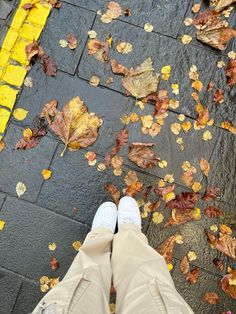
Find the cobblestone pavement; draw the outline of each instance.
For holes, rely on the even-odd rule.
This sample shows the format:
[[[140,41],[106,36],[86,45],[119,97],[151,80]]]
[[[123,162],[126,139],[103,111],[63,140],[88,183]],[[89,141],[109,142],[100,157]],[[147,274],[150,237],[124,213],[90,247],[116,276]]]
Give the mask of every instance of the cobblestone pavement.
[[[191,9],[196,0],[155,1],[149,0],[118,0],[122,8],[130,7],[132,13],[130,17],[123,16],[109,24],[102,23],[96,10],[106,11],[107,2],[103,0],[68,0],[63,2],[60,10],[52,10],[40,39],[42,45],[58,66],[57,78],[46,77],[39,62],[34,64],[28,75],[33,78],[33,88],[23,87],[18,97],[15,108],[23,108],[29,111],[25,120],[19,122],[12,116],[8,124],[4,139],[7,147],[0,153],[0,219],[6,222],[5,228],[0,232],[0,314],[25,314],[31,311],[44,294],[40,291],[39,280],[42,276],[63,278],[76,253],[72,245],[75,240],[83,241],[90,228],[94,214],[99,204],[110,198],[103,188],[107,182],[112,182],[120,188],[124,187],[124,176],[128,169],[134,169],[145,186],[155,186],[158,179],[169,173],[174,173],[177,192],[188,191],[181,180],[182,162],[187,160],[197,167],[201,156],[210,161],[211,169],[207,181],[199,170],[195,179],[203,184],[221,187],[221,197],[213,203],[235,219],[236,187],[236,165],[235,161],[236,145],[235,135],[219,127],[222,121],[230,120],[236,125],[236,87],[231,89],[227,86],[224,71],[216,66],[218,60],[227,60],[228,52],[236,49],[236,40],[232,40],[225,51],[221,53],[195,40],[195,27],[186,27],[183,22],[185,18],[194,16]],[[128,124],[129,142],[154,142],[161,159],[169,161],[167,169],[140,169],[127,159],[127,147],[121,151],[124,161],[122,177],[114,176],[111,168],[101,173],[89,165],[84,156],[87,150],[97,152],[97,163],[102,162],[105,154],[114,144],[117,132],[124,127],[120,120],[122,116],[135,112],[139,114],[148,114],[153,112],[153,106],[148,104],[143,112],[135,104],[133,97],[127,97],[121,84],[121,79],[112,73],[109,64],[102,63],[87,54],[87,32],[91,29],[95,30],[102,41],[111,32],[114,45],[120,40],[132,43],[134,48],[131,54],[121,55],[114,49],[110,49],[110,57],[129,67],[138,65],[151,55],[155,70],[159,72],[164,65],[171,64],[172,70],[171,82],[179,82],[180,90],[179,96],[180,106],[176,109],[171,109],[160,134],[153,138],[142,133],[140,123]],[[183,236],[184,243],[175,247],[172,275],[177,289],[197,314],[230,312],[236,314],[236,301],[228,297],[221,289],[219,283],[228,266],[234,268],[236,263],[221,253],[209,247],[204,230],[220,221],[216,219],[210,219],[203,215],[200,220],[169,228],[163,228],[163,223],[155,224],[150,215],[143,220],[143,230],[154,248],[169,236],[177,232]],[[36,148],[24,151],[14,149],[25,127],[29,126],[34,116],[40,113],[45,103],[54,98],[58,98],[60,110],[64,104],[77,95],[86,103],[90,111],[102,117],[104,122],[100,130],[100,135],[95,144],[87,149],[71,153],[67,151],[63,158],[59,156],[63,148],[62,143],[49,131]],[[182,136],[185,143],[185,151],[180,150],[176,142],[176,136],[170,132],[171,123],[178,122],[178,114],[183,113],[193,124],[196,117],[195,104],[191,96],[192,91],[188,73],[194,63],[197,67],[204,87],[199,96],[202,103],[209,106],[211,116],[215,121],[214,126],[208,127],[214,137],[208,143],[202,140],[202,132],[190,131]],[[197,253],[197,259],[189,263],[192,270],[196,266],[202,270],[197,284],[190,285],[181,272],[179,265],[181,260],[191,249]],[[225,91],[225,100],[222,105],[216,106],[212,104],[212,94],[205,91],[210,80]],[[68,31],[78,36],[78,46],[75,51],[61,48],[58,43],[60,39],[66,38]],[[56,272],[50,269],[50,258],[52,254],[47,247],[50,242],[56,242],[57,246],[55,253],[60,265]],[[209,291],[214,291],[220,296],[220,302],[216,305],[210,305],[202,300],[202,296]],[[14,13],[13,11],[6,21],[1,21],[0,44],[3,40]],[[20,199],[16,194],[16,184],[23,181],[28,189]],[[212,262],[215,257],[222,259],[226,266],[224,272],[220,273]],[[100,85],[96,87],[87,84],[92,75],[100,76]],[[46,181],[42,179],[41,169],[52,169],[52,178]],[[183,45],[180,38],[184,34],[189,34],[194,38],[189,45]],[[236,28],[236,10],[229,16],[229,23],[232,28]],[[153,32],[149,33],[143,30],[143,25],[148,22],[154,26]],[[114,83],[107,86],[106,81],[109,76],[114,77]],[[161,81],[160,88],[168,88],[165,81]],[[204,210],[205,204],[200,201],[197,206]],[[159,210],[166,216],[167,211],[164,207]],[[10,1],[11,5],[17,6],[18,2]],[[235,231],[235,220],[230,222]],[[203,0],[202,11],[206,4]]]

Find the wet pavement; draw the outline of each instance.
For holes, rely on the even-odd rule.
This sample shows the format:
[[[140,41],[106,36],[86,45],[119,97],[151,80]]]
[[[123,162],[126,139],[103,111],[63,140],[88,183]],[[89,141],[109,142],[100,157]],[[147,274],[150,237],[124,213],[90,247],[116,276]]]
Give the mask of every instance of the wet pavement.
[[[236,176],[236,137],[220,127],[222,121],[230,120],[236,125],[236,87],[230,89],[227,85],[224,71],[216,66],[218,60],[227,60],[227,53],[236,48],[236,40],[232,40],[224,52],[219,52],[208,47],[195,39],[195,27],[186,27],[183,22],[186,17],[192,17],[191,7],[198,1],[176,0],[174,5],[172,1],[126,0],[118,1],[123,8],[130,8],[132,13],[130,17],[123,16],[109,24],[102,23],[96,10],[106,11],[106,1],[98,0],[67,0],[59,10],[54,9],[50,15],[40,40],[47,53],[53,58],[58,66],[57,78],[46,77],[40,64],[36,62],[28,74],[33,80],[33,88],[24,86],[18,98],[15,108],[23,108],[30,112],[23,121],[17,121],[12,115],[4,139],[7,147],[0,153],[0,219],[6,222],[4,230],[0,232],[0,314],[28,314],[44,294],[40,290],[39,279],[43,276],[63,278],[76,253],[71,244],[75,241],[83,241],[91,226],[92,220],[98,206],[111,197],[104,191],[104,184],[111,182],[122,190],[125,186],[124,177],[128,170],[133,169],[146,187],[156,185],[157,181],[168,173],[175,174],[176,194],[188,190],[181,180],[183,162],[188,161],[197,168],[196,180],[202,183],[202,194],[207,185],[221,187],[221,196],[211,204],[221,207],[229,218],[227,222],[235,232]],[[236,301],[228,297],[221,289],[219,283],[228,267],[235,268],[236,263],[221,253],[209,247],[204,230],[215,224],[219,224],[219,219],[210,219],[203,215],[200,220],[164,229],[164,225],[171,212],[162,204],[159,210],[165,216],[163,224],[155,224],[150,213],[143,221],[143,230],[154,248],[169,236],[179,232],[184,237],[184,243],[175,247],[172,275],[177,289],[197,314],[230,312],[236,313]],[[129,68],[137,66],[148,57],[152,57],[155,70],[160,73],[162,67],[171,64],[171,82],[179,82],[180,89],[178,97],[180,104],[178,108],[170,110],[160,134],[153,138],[141,132],[141,122],[122,125],[120,118],[135,111],[138,115],[153,114],[153,106],[149,103],[143,111],[135,105],[135,99],[127,96],[121,83],[121,77],[113,74],[109,63],[102,63],[87,54],[87,31],[94,29],[102,41],[111,33],[113,40],[113,48],[120,40],[132,43],[133,51],[126,55],[119,54],[115,48],[110,50],[110,59],[114,58]],[[94,112],[104,120],[98,138],[94,145],[76,152],[66,152],[63,159],[60,155],[64,145],[49,131],[36,148],[24,151],[14,149],[25,127],[29,126],[33,118],[40,113],[45,103],[54,98],[58,99],[60,109],[71,99],[78,95],[86,103],[90,112]],[[105,155],[114,144],[117,133],[121,128],[127,128],[129,132],[129,144],[136,142],[154,142],[160,159],[169,161],[167,168],[141,169],[127,158],[128,146],[124,147],[119,154],[124,158],[123,172],[121,176],[114,176],[112,168],[108,168],[104,171],[97,171],[97,166],[90,167],[84,155],[88,150],[97,153],[97,164],[103,162]],[[191,82],[188,76],[189,69],[193,64],[197,66],[201,81],[204,86],[199,95],[199,101],[209,106],[210,115],[214,120],[214,125],[197,132],[192,128],[188,133],[181,133],[186,148],[182,151],[176,143],[176,136],[170,130],[171,125],[178,121],[178,114],[184,114],[193,125],[196,118],[195,103],[192,98]],[[191,250],[196,252],[198,258],[190,263],[191,269],[199,267],[201,271],[198,283],[191,285],[187,282],[179,267],[180,261]],[[224,89],[225,100],[223,104],[217,106],[212,103],[212,92],[205,91],[210,80],[219,88]],[[66,37],[68,32],[74,33],[78,38],[78,47],[73,51],[61,48],[58,42]],[[50,258],[52,254],[47,247],[52,241],[58,245],[55,253],[60,265],[56,271],[50,270]],[[216,305],[210,305],[202,300],[202,296],[209,291],[216,291],[221,301]],[[208,178],[204,177],[199,167],[201,156],[209,161],[211,168]],[[16,194],[16,186],[17,182],[24,182],[28,190],[19,199]],[[217,257],[224,261],[225,269],[222,274],[217,270],[212,261]],[[1,22],[0,43],[11,20],[13,13],[6,20]],[[180,38],[184,34],[190,34],[194,40],[188,45],[183,45]],[[48,181],[43,180],[41,173],[43,169],[52,169],[52,177]],[[90,85],[88,81],[94,74],[100,78],[100,85],[96,87]],[[229,17],[229,26],[236,28],[236,8]],[[212,141],[202,141],[203,132],[209,129],[213,136]],[[158,89],[166,89],[171,93],[170,83],[162,80]],[[143,25],[148,22],[154,26],[153,32],[149,33],[143,30]],[[200,200],[197,205],[203,213],[206,203]],[[113,76],[114,83],[107,85],[106,80]],[[202,11],[206,5],[203,0]]]

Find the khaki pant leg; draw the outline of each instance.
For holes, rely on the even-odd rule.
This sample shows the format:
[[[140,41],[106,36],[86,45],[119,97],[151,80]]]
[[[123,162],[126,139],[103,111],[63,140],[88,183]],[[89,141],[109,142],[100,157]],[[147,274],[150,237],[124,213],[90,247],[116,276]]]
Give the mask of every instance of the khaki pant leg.
[[[87,236],[84,242],[67,273],[62,281],[44,296],[33,312],[35,314],[109,314],[109,300],[111,280],[112,271],[111,270],[111,246],[114,234],[106,228],[97,228],[90,232]]]
[[[135,226],[126,224],[122,226],[118,233],[114,236],[113,245],[112,261],[113,277],[114,286],[117,293],[116,309],[116,314],[152,314],[156,313],[165,314],[177,314],[193,314],[192,310],[176,290],[172,279],[166,266],[164,258],[148,245],[147,237]]]

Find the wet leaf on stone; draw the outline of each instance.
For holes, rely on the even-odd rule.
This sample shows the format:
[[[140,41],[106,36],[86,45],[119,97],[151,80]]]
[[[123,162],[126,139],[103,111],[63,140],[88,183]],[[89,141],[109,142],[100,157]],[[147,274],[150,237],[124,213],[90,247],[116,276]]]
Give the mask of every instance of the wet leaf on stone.
[[[210,165],[208,161],[206,159],[202,158],[200,160],[200,168],[206,177],[207,176],[208,176],[210,169]]]
[[[143,185],[144,184],[140,181],[139,180],[136,172],[132,170],[129,170],[124,179],[125,183],[127,187],[124,191],[123,191],[125,195],[134,197],[134,196],[140,192],[141,192]]]
[[[220,11],[224,9],[232,4],[236,2],[236,0],[220,0],[217,4],[215,8],[216,11]]]
[[[213,261],[214,266],[221,272],[223,272],[224,268],[224,262],[221,260],[217,258],[214,258]]]
[[[156,153],[152,150],[155,144],[151,143],[132,143],[130,147],[129,148],[128,158],[133,162],[140,167],[145,169],[148,168],[152,168],[157,165],[160,160]]]
[[[109,45],[107,41],[103,42],[99,41],[97,38],[93,38],[88,40],[88,53],[89,55],[93,55],[97,60],[102,62],[106,62],[108,61],[109,51]]]
[[[227,234],[221,234],[220,237],[218,237],[210,233],[207,233],[208,239],[208,243],[214,248],[226,255],[235,260],[236,258],[236,238],[234,238]]]
[[[156,251],[160,254],[165,258],[167,264],[172,262],[174,249],[174,246],[176,242],[179,238],[183,238],[178,234],[176,234],[169,237],[156,248]]]
[[[52,256],[50,260],[51,269],[54,270],[58,269],[59,268],[59,264],[57,258],[54,256]]]
[[[115,185],[108,183],[104,185],[104,187],[107,192],[110,193],[111,196],[113,201],[114,201],[114,203],[118,205],[121,195],[120,191],[118,189]]]
[[[106,13],[101,16],[101,21],[104,23],[111,23],[113,19],[115,19],[122,15],[122,10],[119,4],[113,1],[110,1],[107,6],[108,9]]]
[[[21,197],[26,191],[26,185],[22,182],[18,182],[16,185],[16,192],[18,197]]]
[[[207,217],[211,218],[215,218],[222,217],[224,216],[224,212],[220,209],[217,207],[210,205],[206,207],[204,211],[204,213]]]
[[[236,83],[236,60],[229,60],[226,68],[225,69],[225,74],[227,77],[227,84],[231,87],[235,85]]]
[[[187,256],[183,256],[185,257],[181,260],[180,265],[181,272],[184,274],[187,274],[189,271],[189,267],[190,267],[188,258]]]
[[[76,35],[71,34],[73,33],[68,33],[67,37],[68,45],[71,50],[74,50],[77,46],[77,40],[75,36]]]
[[[198,280],[200,273],[200,268],[196,268],[194,269],[187,274],[186,280],[191,284],[195,284]]]
[[[213,100],[216,104],[220,104],[224,102],[224,94],[223,90],[219,89],[217,90],[216,90],[213,96]]]
[[[1,139],[0,142],[0,154],[5,148],[5,144]]]
[[[218,197],[220,196],[220,188],[216,187],[214,187],[208,186],[205,192],[205,193],[202,198],[203,199],[206,201],[213,200]]]
[[[236,300],[236,270],[232,270],[231,272],[227,274],[222,278],[220,283],[221,287],[222,290],[230,297]]]
[[[115,155],[120,151],[120,149],[128,143],[128,131],[127,129],[123,129],[119,131],[116,137],[116,143],[114,147],[112,149],[112,154]]]
[[[203,300],[210,304],[215,304],[219,303],[220,299],[218,295],[214,292],[208,292],[203,295]]]

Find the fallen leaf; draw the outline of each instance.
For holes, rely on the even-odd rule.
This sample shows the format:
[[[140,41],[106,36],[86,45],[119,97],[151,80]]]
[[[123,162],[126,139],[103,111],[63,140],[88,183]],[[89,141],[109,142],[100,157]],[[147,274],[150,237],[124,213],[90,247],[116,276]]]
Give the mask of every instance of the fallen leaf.
[[[159,93],[154,93],[147,96],[147,101],[154,101],[155,103],[155,107],[154,116],[156,117],[160,117],[164,115],[167,112],[169,104],[169,99],[167,95],[161,96],[163,95],[160,95],[160,90]],[[151,125],[150,126],[151,128]]]
[[[100,82],[100,78],[94,75],[94,76],[91,77],[89,81],[89,84],[93,86],[98,86]]]
[[[220,0],[217,4],[215,8],[216,11],[220,11],[227,7],[236,2],[236,0]]]
[[[221,280],[220,285],[222,290],[230,297],[236,300],[236,284],[230,284],[233,279],[233,282],[235,282],[236,278],[236,270],[232,270],[230,273],[225,275]]]
[[[61,140],[65,143],[65,148],[62,154],[62,156],[67,147],[71,151],[75,151],[81,148],[87,147],[91,145],[96,141],[98,134],[99,127],[101,126],[101,120],[94,114],[88,112],[88,109],[82,100],[77,96],[67,103],[63,108],[61,112],[57,110],[53,121],[48,125],[54,133],[59,136]]]
[[[178,235],[180,234],[176,234],[169,237],[156,248],[156,251],[160,254],[165,258],[167,264],[171,263],[173,258],[173,254],[174,248],[175,243],[178,238],[182,236]]]
[[[20,7],[23,8],[21,9],[28,10],[34,7],[34,4],[29,2],[30,3],[26,3]]]
[[[114,203],[118,205],[119,203],[120,198],[121,196],[120,192],[116,186],[112,184],[108,183],[104,185],[104,187],[107,192],[110,193],[111,196],[114,202]]]
[[[126,183],[127,187],[128,188],[124,189],[124,194],[130,196],[134,197],[137,194],[142,190],[143,184],[143,183],[139,181],[138,177],[135,171],[129,170],[124,179],[125,183]]]
[[[193,184],[193,173],[190,171],[186,171],[186,173],[185,171],[181,177],[182,182],[183,181],[186,186],[191,187]]]
[[[175,198],[175,192],[174,194],[175,185],[173,184],[174,185],[162,186],[164,187],[158,186],[156,187],[154,191],[157,195],[161,195],[163,199],[165,202],[169,202],[171,200]]]
[[[50,244],[49,242],[48,247],[50,251],[55,251],[55,250],[57,246],[55,242],[51,243]]]
[[[22,108],[18,108],[13,111],[13,115],[16,120],[21,121],[25,119],[27,117],[28,111]]]
[[[59,40],[59,44],[61,48],[66,48],[68,46],[68,42],[64,39],[60,39],[62,40]]]
[[[27,87],[32,88],[33,86],[33,79],[31,77],[27,76],[24,80],[24,85]]]
[[[5,144],[1,139],[0,142],[0,154],[5,148]]]
[[[85,156],[85,157],[88,161],[88,165],[91,166],[95,166],[97,161],[96,158],[97,157],[95,152],[89,151],[87,152],[86,152],[84,156]]]
[[[188,256],[188,260],[191,261],[193,261],[197,259],[197,256],[195,251],[189,251],[187,255]]]
[[[121,156],[115,155],[116,156],[112,157],[111,162],[112,167],[114,168],[113,172],[115,176],[120,176],[122,173],[122,169],[121,167],[123,163],[123,158]]]
[[[217,62],[217,67],[219,68],[223,68],[225,66],[225,62],[222,60],[221,60]]]
[[[231,50],[228,54],[228,56],[229,58],[234,60],[235,58],[236,60],[236,52],[232,51]]]
[[[45,74],[49,76],[54,77],[57,75],[57,67],[52,58],[46,54],[45,54],[41,57],[41,61],[43,66],[43,70]]]
[[[80,251],[79,250],[82,245],[81,242],[77,240],[78,241],[74,241],[72,244],[72,246],[76,251]]]
[[[222,217],[224,216],[224,212],[220,209],[217,207],[210,205],[211,206],[207,206],[204,211],[204,213],[207,217],[211,218],[215,218]]]
[[[199,12],[199,11],[201,7],[201,2],[199,3],[197,3],[192,6],[192,12],[195,13]]]
[[[88,44],[88,53],[89,55],[93,55],[97,60],[102,62],[106,62],[108,61],[109,51],[109,45],[107,41],[103,42],[102,42],[95,38],[96,39],[89,39]]]
[[[189,267],[190,267],[188,258],[187,256],[183,256],[185,257],[181,260],[180,265],[181,272],[184,274],[187,274],[189,271]]]
[[[145,23],[144,26],[144,30],[147,32],[152,32],[153,30],[153,25],[150,23]]]
[[[91,30],[87,32],[89,33],[88,34],[89,38],[93,39],[97,37],[97,35],[96,31],[92,30]]]
[[[195,284],[198,280],[200,273],[200,268],[196,268],[194,269],[187,274],[186,280],[191,284]]]
[[[227,44],[229,40],[236,36],[236,31],[228,27],[224,26],[223,22],[219,20],[215,20],[210,24],[208,24],[206,28],[198,30],[197,35],[197,39],[210,46],[216,49],[223,50],[225,50]]]
[[[152,63],[152,60],[149,56],[141,65],[134,69],[133,68],[129,69],[129,73],[122,79],[122,83],[125,89],[131,94],[138,99],[139,98],[143,98],[147,96],[152,93],[156,92],[159,81],[159,75],[153,75],[153,71],[154,71]]]
[[[192,37],[186,34],[182,36],[181,39],[182,43],[185,45],[189,44],[192,40]]]
[[[193,21],[193,19],[191,18],[186,18],[184,21],[185,26],[188,26],[192,25]]]
[[[220,299],[218,295],[214,292],[208,292],[204,294],[203,299],[205,301],[208,303],[214,305],[212,304],[216,304],[219,303]]]
[[[16,185],[16,192],[18,197],[20,198],[26,191],[26,185],[22,182],[18,182]]]
[[[206,28],[207,25],[211,25],[213,23],[217,23],[215,22],[219,21],[219,13],[215,11],[211,10],[206,10],[204,11],[199,13],[195,16],[193,20],[193,24],[199,29],[204,28]]]
[[[222,234],[232,235],[233,232],[231,228],[228,226],[224,224],[220,224],[219,229]]]
[[[153,213],[152,217],[152,221],[156,224],[160,224],[164,219],[164,218],[163,214],[159,212],[154,212],[156,213]]]
[[[39,118],[41,117],[37,116],[33,119],[30,129],[28,127],[29,132],[23,132],[23,138],[18,141],[15,147],[17,149],[30,149],[36,147],[39,143],[42,137],[46,135],[46,129],[45,122],[44,118]]]
[[[172,90],[172,93],[176,95],[180,94],[179,93],[179,85],[177,83],[173,83],[171,86]]]
[[[203,134],[202,138],[204,141],[208,141],[212,139],[212,137],[213,137],[211,132],[208,130],[206,130]]]
[[[236,258],[236,239],[230,236],[231,235],[224,234],[222,235],[218,238],[214,235],[210,233],[207,233],[208,239],[209,244],[216,249],[235,260]]]
[[[221,89],[217,89],[219,90],[216,90],[213,96],[213,101],[218,104],[220,104],[224,102],[224,93]]]
[[[225,69],[225,74],[227,77],[227,84],[231,87],[235,85],[236,83],[236,60],[229,60],[226,68]]]
[[[236,127],[234,127],[233,123],[230,121],[225,121],[221,123],[221,127],[227,130],[233,134],[236,135]]]
[[[131,43],[127,42],[120,42],[116,45],[116,49],[119,53],[123,54],[127,54],[130,53],[133,49],[133,47]]]
[[[117,60],[113,59],[109,62],[111,63],[112,72],[116,74],[121,74],[128,75],[129,73],[129,72],[128,68],[127,68],[121,64],[118,63]]]
[[[171,124],[170,128],[172,133],[176,135],[178,135],[180,133],[181,129],[181,124],[177,123],[172,123],[174,124]]]
[[[157,165],[160,160],[156,153],[152,150],[155,144],[151,143],[132,143],[132,144],[129,148],[129,152],[127,157],[133,162],[140,167],[145,169],[148,168],[152,168]]]
[[[44,180],[46,180],[50,179],[52,175],[52,171],[48,169],[43,169],[41,173],[43,177]]]
[[[112,154],[115,155],[120,151],[120,149],[128,143],[128,129],[123,129],[119,131],[116,137],[116,143],[114,147],[112,149]]]
[[[5,225],[5,221],[1,220],[0,221],[0,231],[2,231],[4,229]]]
[[[210,165],[207,160],[206,160],[203,158],[201,158],[200,161],[200,168],[206,177],[208,176],[210,169]]]
[[[221,260],[217,258],[214,258],[213,261],[213,263],[217,269],[221,272],[223,272],[224,268],[224,262]]]
[[[75,36],[71,33],[68,33],[67,38],[69,48],[72,50],[76,49],[77,45],[77,40]]]
[[[191,129],[192,125],[190,121],[184,121],[181,126],[181,127],[184,132],[187,132]]]
[[[52,270],[55,270],[59,268],[59,264],[57,258],[54,256],[52,256],[50,260],[50,265]]]
[[[191,87],[195,89],[199,92],[201,92],[201,91],[203,87],[203,85],[201,81],[197,79],[198,80],[194,80],[194,81],[191,86],[193,86]]]
[[[122,10],[119,4],[115,2],[112,1],[108,3],[107,7],[108,9],[106,13],[101,16],[101,21],[105,23],[111,23],[113,19],[115,19],[122,15]]]
[[[194,209],[196,203],[198,199],[198,194],[193,192],[183,192],[177,195],[176,195],[175,199],[167,203],[167,206],[170,208],[174,209],[178,209],[182,211],[188,211]]]
[[[40,118],[45,118],[47,120],[48,124],[51,124],[52,118],[55,117],[56,111],[57,111],[58,101],[55,99],[53,99],[45,104],[41,112]]]
[[[25,48],[25,52],[28,60],[29,60],[30,62],[33,57],[38,55],[40,58],[44,53],[44,52],[43,48],[39,45],[37,41],[33,41],[32,43],[28,44]]]
[[[130,8],[126,8],[125,10],[124,8],[124,15],[130,17],[132,15],[131,12]]]
[[[220,196],[220,188],[216,187],[207,187],[207,188],[203,197],[201,198],[204,199],[206,201],[213,200],[219,196]]]

